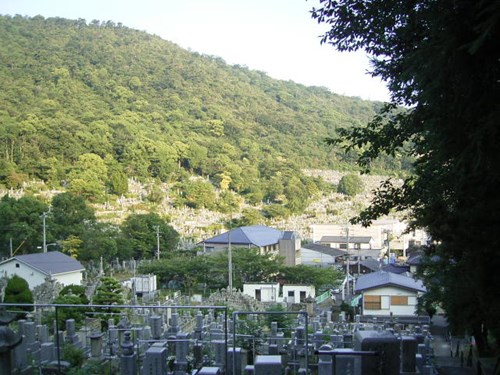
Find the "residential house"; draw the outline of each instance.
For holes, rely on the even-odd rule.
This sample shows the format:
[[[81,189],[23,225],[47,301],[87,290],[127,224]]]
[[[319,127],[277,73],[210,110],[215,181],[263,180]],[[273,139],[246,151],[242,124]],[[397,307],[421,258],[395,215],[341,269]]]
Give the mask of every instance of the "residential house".
[[[208,253],[224,249],[228,249],[229,245],[235,247],[258,248],[261,254],[268,253],[282,256],[285,260],[285,264],[292,266],[300,263],[300,237],[295,232],[287,231],[283,231],[261,225],[245,226],[232,229],[229,231],[200,242],[199,245],[203,245],[203,252]]]
[[[350,237],[372,237],[371,243],[372,249],[384,249],[386,254],[389,250],[399,256],[406,257],[406,253],[409,248],[416,247],[428,243],[428,236],[424,230],[408,230],[408,224],[395,219],[383,219],[374,221],[370,227],[363,227],[359,225],[349,225],[349,231]],[[331,236],[346,237],[346,225],[330,224],[315,224],[310,227],[311,237],[313,242],[320,242],[324,236]]]
[[[379,271],[360,276],[357,280],[354,292],[362,294],[362,315],[367,316],[390,316],[401,317],[416,316],[417,298],[427,291],[421,281],[405,276],[389,272]]]
[[[365,274],[379,271],[381,269],[382,265],[380,261],[372,258],[368,258],[360,261],[357,259],[353,261],[350,261],[349,266],[349,270],[351,275],[361,275]],[[344,261],[344,272],[347,266],[345,262]]]
[[[0,276],[11,277],[14,275],[21,277],[27,281],[31,289],[43,283],[49,277],[65,286],[68,285],[80,285],[83,277],[84,267],[79,261],[67,255],[57,251],[50,251],[52,252],[17,255],[9,259],[0,262]]]
[[[305,265],[321,267],[327,267],[340,264],[346,255],[346,250],[335,249],[330,247],[315,243],[303,244],[300,251],[301,255],[301,264]]]
[[[374,242],[372,236],[354,236],[350,237],[344,236],[322,236],[318,243],[324,245],[344,250],[352,249],[356,250],[361,249],[372,249]]]
[[[421,253],[417,253],[412,255],[408,258],[408,259],[406,263],[408,264],[411,273],[414,274],[416,273],[421,261],[422,255]]]

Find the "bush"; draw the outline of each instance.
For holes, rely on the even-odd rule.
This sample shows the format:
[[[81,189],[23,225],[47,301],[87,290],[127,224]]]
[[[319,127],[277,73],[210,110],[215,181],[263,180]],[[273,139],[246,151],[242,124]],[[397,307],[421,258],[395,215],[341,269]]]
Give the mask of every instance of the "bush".
[[[360,193],[364,191],[364,185],[362,180],[359,175],[353,174],[350,174],[343,176],[339,182],[337,189],[338,193],[353,197]]]
[[[32,304],[34,303],[32,292],[30,291],[28,282],[24,279],[14,274],[9,280],[7,284],[5,289],[5,293],[4,302],[7,303]],[[26,306],[20,308],[21,310],[30,311],[34,308]]]

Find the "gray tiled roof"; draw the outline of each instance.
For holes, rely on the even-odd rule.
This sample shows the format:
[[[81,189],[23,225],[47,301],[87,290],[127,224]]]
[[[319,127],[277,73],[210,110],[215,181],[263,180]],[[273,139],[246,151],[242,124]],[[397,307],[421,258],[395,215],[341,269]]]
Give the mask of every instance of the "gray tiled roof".
[[[226,244],[230,242],[235,245],[252,245],[260,247],[277,244],[285,232],[261,225],[256,225],[254,226],[248,226],[235,228],[229,231],[203,241],[201,243],[210,244]]]
[[[337,243],[347,243],[347,237],[345,236],[325,236],[321,237],[320,242]],[[372,236],[351,236],[353,237],[349,237],[349,243],[368,243],[372,240]]]
[[[296,232],[292,231],[285,231],[284,230],[282,239],[287,240],[292,240],[297,238],[297,236]]]
[[[305,244],[300,247],[311,250],[328,255],[333,256],[342,256],[347,254],[346,250],[342,250],[319,244],[315,243],[308,243],[310,244]]]
[[[381,262],[375,259],[365,259],[361,261],[361,265],[373,271],[377,271],[380,270],[381,266]]]
[[[382,271],[378,271],[360,276],[356,283],[355,292],[360,292],[366,290],[380,287],[385,286],[397,286],[406,289],[424,292],[427,290],[420,280],[416,280],[412,278],[397,274],[389,272]]]
[[[39,253],[23,255],[19,255],[10,259],[15,259],[38,270],[47,275],[54,275],[74,271],[84,270],[84,266],[77,260],[67,255],[57,251],[52,251],[45,253]],[[4,262],[11,261],[8,260]]]

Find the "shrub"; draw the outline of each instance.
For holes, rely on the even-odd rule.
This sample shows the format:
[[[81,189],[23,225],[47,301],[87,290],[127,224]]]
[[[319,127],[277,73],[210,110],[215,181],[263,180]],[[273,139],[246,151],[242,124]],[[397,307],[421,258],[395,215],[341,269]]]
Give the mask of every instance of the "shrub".
[[[28,282],[24,279],[14,274],[9,280],[7,284],[5,289],[5,293],[4,302],[7,303],[33,304],[34,302],[33,296],[31,291],[30,291]],[[34,308],[30,307],[21,307],[20,309],[27,311],[30,311]]]

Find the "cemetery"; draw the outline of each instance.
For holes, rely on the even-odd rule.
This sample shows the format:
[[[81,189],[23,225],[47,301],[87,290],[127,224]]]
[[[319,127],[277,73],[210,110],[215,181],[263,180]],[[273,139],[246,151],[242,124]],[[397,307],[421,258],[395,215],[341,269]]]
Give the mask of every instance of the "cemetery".
[[[398,322],[397,318],[374,317],[371,321],[361,322],[360,316],[356,316],[353,322],[347,322],[343,313],[335,320],[329,310],[323,311],[306,306],[296,312],[285,308],[275,312],[264,311],[256,305],[250,310],[231,310],[227,307],[238,292],[221,290],[221,296],[229,302],[225,305],[199,306],[166,304],[148,305],[35,305],[30,313],[22,312],[23,305],[1,304],[0,333],[0,373],[19,374],[78,374],[173,375],[195,374],[202,375],[241,375],[316,374],[321,375],[344,374],[434,374],[432,340],[428,325],[405,324]],[[76,309],[83,312],[84,319],[67,319],[63,322],[57,321]]]

